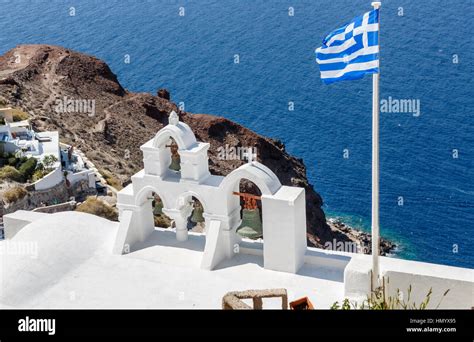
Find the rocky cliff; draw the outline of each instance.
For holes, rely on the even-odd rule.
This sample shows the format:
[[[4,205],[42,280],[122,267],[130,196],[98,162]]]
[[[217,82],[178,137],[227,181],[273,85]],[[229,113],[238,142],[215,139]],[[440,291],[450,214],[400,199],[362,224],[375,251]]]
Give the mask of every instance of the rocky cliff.
[[[294,185],[306,188],[308,240],[311,244],[319,246],[335,238],[340,241],[349,241],[347,234],[328,225],[322,208],[322,198],[308,182],[303,161],[288,154],[282,142],[260,135],[236,123],[221,117],[203,114],[195,114],[179,111],[175,103],[170,100],[170,94],[164,89],[159,90],[156,96],[148,93],[134,93],[124,89],[106,63],[94,57],[60,47],[44,45],[21,45],[0,56],[0,99],[7,104],[18,107],[30,114],[33,126],[38,130],[58,130],[63,141],[81,149],[99,167],[110,172],[125,184],[135,172],[142,168],[142,154],[138,147],[155,135],[157,131],[167,124],[168,114],[172,109],[178,112],[182,120],[191,126],[198,140],[209,142],[210,169],[213,174],[225,175],[242,164],[242,160],[223,160],[218,157],[218,148],[227,145],[231,147],[253,146],[257,148],[258,160],[274,171],[284,185]],[[86,102],[93,100],[94,108],[80,106],[75,100]]]

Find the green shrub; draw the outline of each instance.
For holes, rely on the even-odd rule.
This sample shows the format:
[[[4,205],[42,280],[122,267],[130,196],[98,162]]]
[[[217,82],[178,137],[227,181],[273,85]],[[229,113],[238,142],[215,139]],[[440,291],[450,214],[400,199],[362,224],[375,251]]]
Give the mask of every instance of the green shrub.
[[[21,181],[22,179],[22,177],[19,171],[12,166],[8,165],[3,167],[0,170],[0,179],[2,180]]]
[[[385,278],[382,278],[382,285],[374,290],[362,303],[350,302],[348,298],[344,299],[340,305],[339,302],[335,302],[331,307],[332,310],[349,310],[353,309],[372,310],[398,310],[402,309],[407,310],[425,310],[430,302],[432,294],[432,288],[430,288],[422,301],[417,304],[411,299],[412,287],[410,283],[407,292],[407,300],[403,299],[402,293],[398,288],[395,296],[386,295]],[[443,294],[435,309],[438,309],[444,297],[451,291],[448,288]],[[389,283],[389,279],[387,279],[387,284]]]
[[[16,166],[19,160],[15,157],[9,157],[7,161],[7,164],[14,167]]]
[[[21,165],[21,164],[25,163],[28,159],[27,157],[21,157],[13,155],[9,155],[9,156],[7,159],[7,164],[11,166],[15,167],[18,169]]]
[[[43,158],[43,163],[46,168],[49,168],[53,166],[56,161],[57,163],[58,159],[53,155],[48,155]]]
[[[51,171],[49,170],[41,169],[37,169],[33,174],[31,180],[33,182],[35,182],[41,179],[45,176]]]
[[[37,161],[36,159],[31,157],[19,167],[18,171],[19,171],[24,181],[26,181],[30,179],[35,171],[36,167]]]
[[[105,218],[109,220],[118,221],[118,214],[116,210],[112,207],[100,200],[94,197],[88,197],[84,202],[77,207],[76,211],[88,213]]]
[[[21,199],[27,195],[27,191],[22,187],[21,186],[17,186],[6,190],[3,194],[3,198],[5,202],[9,203],[13,203]]]

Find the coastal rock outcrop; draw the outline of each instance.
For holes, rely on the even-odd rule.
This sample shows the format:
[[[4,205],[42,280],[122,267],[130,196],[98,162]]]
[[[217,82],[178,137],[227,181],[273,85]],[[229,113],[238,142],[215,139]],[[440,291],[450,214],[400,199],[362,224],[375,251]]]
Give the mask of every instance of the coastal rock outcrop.
[[[170,93],[167,89],[163,88],[162,88],[157,91],[157,96],[160,98],[167,99],[165,100],[170,100]]]

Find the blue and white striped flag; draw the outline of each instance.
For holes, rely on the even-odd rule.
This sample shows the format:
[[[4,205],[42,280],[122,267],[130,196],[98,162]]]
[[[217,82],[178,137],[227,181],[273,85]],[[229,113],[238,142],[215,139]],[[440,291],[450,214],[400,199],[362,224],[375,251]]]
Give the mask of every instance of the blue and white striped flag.
[[[379,19],[379,10],[376,9],[355,18],[349,23],[342,27],[337,29],[329,34],[323,41],[323,46],[316,50],[316,59],[320,67],[322,81],[327,84],[343,80],[351,80],[363,78],[364,74],[379,73],[379,47],[378,43]]]

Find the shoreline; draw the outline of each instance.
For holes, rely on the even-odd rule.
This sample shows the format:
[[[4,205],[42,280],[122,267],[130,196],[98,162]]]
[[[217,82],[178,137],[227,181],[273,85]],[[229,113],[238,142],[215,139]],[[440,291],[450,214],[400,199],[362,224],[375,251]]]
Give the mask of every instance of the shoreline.
[[[323,248],[335,250],[368,254],[372,254],[372,248],[371,244],[372,240],[371,234],[351,226],[345,223],[338,217],[328,217],[326,221],[332,231],[338,232],[347,237],[349,240],[350,245],[348,247],[347,243],[341,242],[336,243],[326,242]],[[394,255],[399,246],[394,242],[381,237],[380,240],[380,256],[387,256]],[[336,248],[332,248],[334,243]]]

